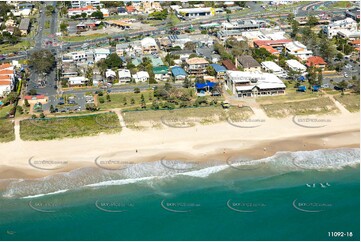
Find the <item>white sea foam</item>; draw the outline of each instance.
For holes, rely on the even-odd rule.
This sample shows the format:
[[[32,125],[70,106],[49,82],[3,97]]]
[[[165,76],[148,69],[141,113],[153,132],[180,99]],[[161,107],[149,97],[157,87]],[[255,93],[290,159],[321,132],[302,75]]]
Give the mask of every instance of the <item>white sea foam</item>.
[[[268,169],[281,173],[292,171],[307,170],[341,169],[346,166],[353,166],[360,163],[360,149],[344,148],[340,149],[329,149],[310,151],[284,152],[279,152],[272,156],[267,158],[256,160],[238,162],[234,161],[230,165],[225,163],[212,165],[207,167],[202,163],[192,163],[192,166],[186,165],[182,166],[183,161],[173,162],[167,162],[165,167],[164,161],[140,163],[130,166],[125,169],[112,171],[96,168],[81,168],[70,172],[57,174],[40,179],[28,180],[15,180],[10,182],[2,196],[11,198],[14,197],[31,198],[55,194],[83,187],[98,187],[114,185],[125,185],[140,182],[145,182],[151,184],[165,178],[170,178],[178,176],[186,176],[198,178],[205,178],[213,174],[219,173],[227,169],[232,169],[246,165],[248,169],[252,165],[258,169],[264,165]]]

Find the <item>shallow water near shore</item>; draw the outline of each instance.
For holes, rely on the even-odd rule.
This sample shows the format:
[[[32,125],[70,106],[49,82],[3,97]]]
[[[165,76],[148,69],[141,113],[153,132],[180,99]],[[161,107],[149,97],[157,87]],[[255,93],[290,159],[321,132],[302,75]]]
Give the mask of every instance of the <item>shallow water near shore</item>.
[[[199,164],[176,161],[162,161],[138,164],[116,171],[102,170],[91,168],[78,170],[41,179],[12,181],[0,195],[0,240],[7,240],[335,240],[329,236],[329,232],[350,232],[338,240],[359,240],[359,212],[360,196],[359,149],[331,149],[302,152],[281,152],[271,157],[254,161],[234,160],[228,162]]]

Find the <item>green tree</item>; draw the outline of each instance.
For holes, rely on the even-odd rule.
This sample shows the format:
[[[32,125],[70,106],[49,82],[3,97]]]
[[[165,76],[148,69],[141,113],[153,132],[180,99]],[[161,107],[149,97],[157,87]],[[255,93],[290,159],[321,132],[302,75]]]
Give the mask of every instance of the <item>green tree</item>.
[[[60,24],[60,28],[61,32],[67,32],[67,29],[69,25],[68,22],[63,22]]]
[[[131,98],[131,104],[134,105],[135,103],[135,99],[133,98]]]
[[[213,76],[217,75],[216,74],[216,71],[214,69],[211,65],[208,65],[206,69],[208,75]]]
[[[140,89],[137,87],[135,88],[134,89],[134,93],[140,93]]]
[[[34,51],[30,56],[30,60],[29,60],[33,67],[36,72],[41,73],[50,73],[51,71],[55,66],[55,58],[53,54],[48,50],[46,49],[41,49],[43,50]]]
[[[120,58],[116,53],[113,53],[108,56],[107,57],[105,60],[105,64],[106,64],[108,68],[112,69],[113,68],[118,68],[122,66],[123,65],[123,61]]]
[[[125,96],[123,99],[123,105],[126,106],[127,104],[127,98]]]
[[[109,102],[111,102],[111,98],[109,94],[106,95],[106,100]]]
[[[52,104],[50,107],[50,112],[53,113],[55,112],[54,106]]]
[[[186,77],[183,83],[183,87],[186,88],[187,88],[191,87],[192,84],[189,78],[187,77]]]
[[[30,107],[30,105],[27,99],[25,99],[24,102],[25,107]]]
[[[91,15],[91,17],[95,18],[96,19],[103,19],[104,17],[102,12],[100,11],[95,11],[97,12],[93,12]]]
[[[317,17],[313,16],[308,16],[307,25],[311,27],[312,27],[318,24],[318,20],[319,21]]]
[[[341,89],[342,95],[344,95],[344,91],[348,86],[348,82],[344,80],[342,80],[337,86]]]

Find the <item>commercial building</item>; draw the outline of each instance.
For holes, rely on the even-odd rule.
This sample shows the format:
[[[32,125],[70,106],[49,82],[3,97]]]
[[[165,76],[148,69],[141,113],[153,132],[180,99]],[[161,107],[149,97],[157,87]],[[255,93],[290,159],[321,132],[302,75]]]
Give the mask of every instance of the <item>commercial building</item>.
[[[340,30],[341,32],[347,30],[351,32],[356,32],[357,30],[357,22],[353,19],[348,17],[342,20],[335,21],[326,26],[323,27],[323,31],[330,39],[335,36],[339,34],[338,33]]]
[[[302,60],[305,60],[313,55],[313,54],[312,50],[308,50],[307,47],[298,41],[294,41],[286,44],[284,46],[287,54],[293,55]]]
[[[286,86],[276,75],[268,73],[253,72],[233,71],[227,71],[226,76],[226,80],[228,88],[232,91],[232,93],[242,98],[247,97],[252,97],[272,95],[280,95],[285,93]]]

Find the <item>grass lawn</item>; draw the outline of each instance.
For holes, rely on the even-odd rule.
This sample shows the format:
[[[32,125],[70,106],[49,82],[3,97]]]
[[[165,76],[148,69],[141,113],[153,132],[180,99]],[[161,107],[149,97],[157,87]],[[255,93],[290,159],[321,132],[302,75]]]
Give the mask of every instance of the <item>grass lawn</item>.
[[[88,40],[100,38],[109,36],[107,35],[109,34],[91,34],[93,35],[76,36],[64,36],[60,38],[62,41],[69,42],[80,42]]]
[[[143,93],[145,100],[146,104],[151,103],[154,98],[153,95],[153,90],[147,90],[139,93],[130,92],[118,93],[111,93],[109,94],[110,98],[111,101],[109,103],[106,99],[106,94],[101,97],[103,97],[105,102],[103,103],[99,103],[99,98],[102,98],[98,96],[98,105],[101,109],[102,110],[116,108],[125,108],[139,107],[140,105],[141,100],[141,96]],[[135,103],[131,105],[131,99],[134,98]],[[125,97],[127,103],[125,106],[124,103],[124,99]],[[149,100],[149,97],[152,97],[152,100]]]
[[[11,119],[7,119],[6,117],[11,108],[10,104],[9,106],[4,107],[0,108],[0,142],[9,142],[15,140],[14,127]]]
[[[335,95],[334,98],[342,104],[345,108],[351,112],[359,112],[360,110],[360,95],[356,94],[347,94],[343,95]]]
[[[27,49],[30,47],[30,42],[28,41],[22,41],[14,45],[8,44],[4,44],[0,45],[0,54],[4,54],[11,53]]]
[[[210,124],[226,120],[225,111],[219,106],[212,106],[210,107],[190,108],[186,108],[170,110],[157,110],[139,111],[135,111],[123,112],[123,116],[127,127],[131,129],[135,129],[137,130],[149,128],[160,128],[166,126],[175,127],[190,127],[196,124]]]
[[[100,114],[96,114],[83,116],[63,117],[46,119],[29,119],[21,121],[20,126],[20,135],[23,140],[46,140],[68,138],[73,137],[90,136],[95,135],[101,133],[115,133],[121,131],[119,120],[115,113],[104,113]]]
[[[322,97],[323,94],[320,92],[312,92],[309,90],[308,90],[305,92],[297,92],[295,88],[291,88],[287,90],[285,95],[267,96],[260,97],[256,98],[256,101],[262,104],[269,103],[279,102],[292,101],[308,99],[313,98],[317,98]]]
[[[285,117],[291,115],[305,115],[320,114],[335,113],[339,112],[339,111],[332,100],[326,97],[320,98],[311,100],[307,100],[291,102],[284,103],[280,102],[271,104],[263,104],[261,105],[264,110],[269,117],[273,117],[280,118]]]
[[[230,119],[230,120],[235,122],[245,120],[249,118],[254,114],[252,109],[250,107],[246,106],[238,108],[239,107],[233,107],[229,108],[227,114]]]
[[[352,6],[351,2],[347,1],[335,1],[334,3],[330,5],[330,7],[337,8],[348,8]]]

